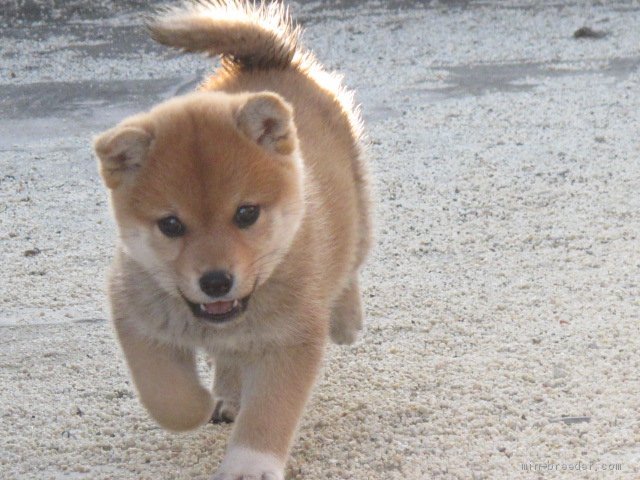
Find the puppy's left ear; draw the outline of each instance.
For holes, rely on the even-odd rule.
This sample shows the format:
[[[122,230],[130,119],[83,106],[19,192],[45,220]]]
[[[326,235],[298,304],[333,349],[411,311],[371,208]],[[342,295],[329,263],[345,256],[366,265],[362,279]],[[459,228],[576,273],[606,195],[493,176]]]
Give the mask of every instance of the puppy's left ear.
[[[263,92],[249,95],[236,111],[235,118],[239,129],[252,140],[267,150],[282,155],[289,155],[295,150],[297,142],[296,132],[293,120],[292,107],[279,95],[269,92]]]
[[[119,125],[97,136],[94,140],[94,149],[99,159],[100,172],[106,186],[111,189],[115,189],[125,181],[132,178],[146,159],[153,137],[146,129],[133,125]]]

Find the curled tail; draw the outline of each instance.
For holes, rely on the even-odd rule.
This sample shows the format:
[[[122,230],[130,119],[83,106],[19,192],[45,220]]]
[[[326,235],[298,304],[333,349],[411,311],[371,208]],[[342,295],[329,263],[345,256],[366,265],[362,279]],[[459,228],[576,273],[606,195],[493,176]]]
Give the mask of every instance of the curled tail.
[[[192,0],[179,7],[164,9],[147,24],[153,39],[162,44],[181,49],[187,52],[204,52],[212,56],[220,55],[225,62],[229,61],[244,69],[284,69],[291,65],[298,50],[300,28],[293,26],[287,9],[277,2],[267,4],[263,1],[259,4],[234,0]]]

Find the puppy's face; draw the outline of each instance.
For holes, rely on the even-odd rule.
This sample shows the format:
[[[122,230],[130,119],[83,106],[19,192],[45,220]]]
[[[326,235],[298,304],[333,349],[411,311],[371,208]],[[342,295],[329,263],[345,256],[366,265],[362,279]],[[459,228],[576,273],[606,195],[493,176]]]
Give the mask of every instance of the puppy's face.
[[[277,95],[268,93],[233,95],[218,93],[197,93],[167,102],[147,113],[130,118],[97,138],[94,144],[104,182],[111,191],[112,206],[123,247],[166,292],[183,298],[196,317],[214,323],[222,323],[238,316],[246,309],[253,291],[267,280],[286,253],[304,214],[303,173],[290,107]]]

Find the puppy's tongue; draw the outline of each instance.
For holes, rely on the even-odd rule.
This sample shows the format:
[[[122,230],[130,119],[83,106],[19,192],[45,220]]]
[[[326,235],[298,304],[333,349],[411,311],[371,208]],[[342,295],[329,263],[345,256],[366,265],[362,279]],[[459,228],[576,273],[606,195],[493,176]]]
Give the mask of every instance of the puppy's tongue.
[[[210,314],[223,314],[229,312],[234,306],[234,301],[220,301],[216,302],[201,304],[201,308],[205,311]]]

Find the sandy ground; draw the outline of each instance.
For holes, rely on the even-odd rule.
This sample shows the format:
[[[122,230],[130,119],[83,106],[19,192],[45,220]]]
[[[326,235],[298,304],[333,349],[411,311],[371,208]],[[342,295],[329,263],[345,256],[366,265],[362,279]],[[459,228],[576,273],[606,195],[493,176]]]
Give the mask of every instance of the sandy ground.
[[[306,42],[328,66],[344,71],[348,83],[357,89],[370,137],[369,153],[378,191],[378,245],[363,275],[369,329],[360,343],[350,348],[333,348],[301,427],[288,472],[289,479],[433,479],[640,478],[640,286],[640,28],[640,5],[627,2],[485,2],[389,3],[339,2],[293,4],[293,11],[307,28]],[[230,427],[209,425],[190,434],[172,435],[154,425],[138,403],[108,323],[102,284],[115,237],[89,145],[90,136],[128,114],[192,87],[211,66],[201,57],[180,57],[153,45],[139,28],[142,1],[102,2],[6,0],[0,26],[0,479],[207,479],[221,457]],[[586,24],[607,34],[601,39],[575,39],[572,32]]]

